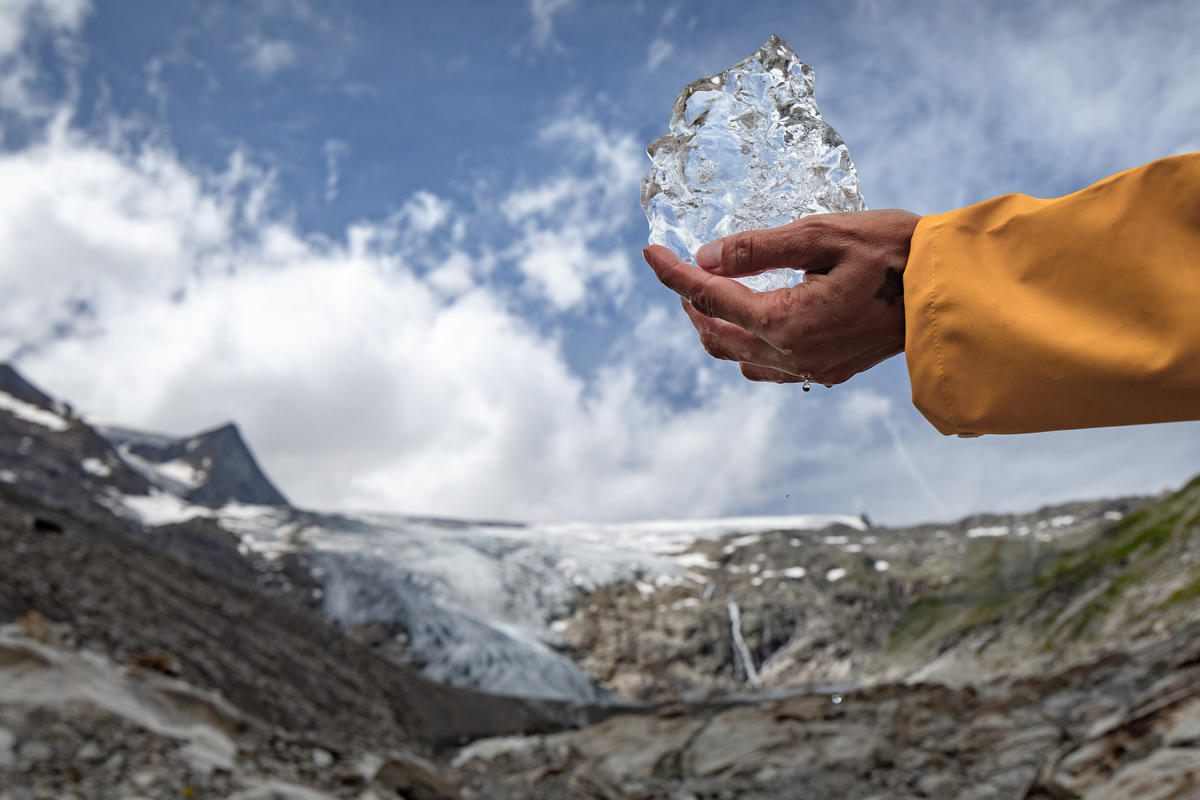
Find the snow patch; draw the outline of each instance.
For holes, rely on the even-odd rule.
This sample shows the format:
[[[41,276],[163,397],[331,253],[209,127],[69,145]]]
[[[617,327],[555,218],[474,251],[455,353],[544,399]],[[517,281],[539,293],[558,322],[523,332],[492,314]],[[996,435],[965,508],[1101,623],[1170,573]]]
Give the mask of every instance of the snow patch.
[[[90,457],[81,460],[81,468],[85,471],[93,475],[100,477],[108,477],[112,472],[111,466],[99,458]]]
[[[211,509],[191,504],[174,495],[152,489],[150,495],[123,495],[120,500],[147,528],[182,522],[197,517],[210,517],[214,514]]]
[[[783,569],[781,572],[782,576],[792,579],[803,579],[807,574],[807,570],[803,567],[796,566]]]
[[[676,556],[672,558],[675,563],[686,568],[694,568],[699,569],[714,570],[719,568],[720,564],[709,559],[701,553],[696,553],[692,552]]]
[[[11,484],[17,482],[18,478],[17,474],[10,470],[0,470],[0,482]]]
[[[5,392],[0,391],[0,410],[7,411],[18,418],[56,432],[65,431],[71,424],[58,414],[48,411],[37,406],[20,400]]]
[[[983,526],[969,529],[966,534],[968,538],[979,538],[1000,537],[1007,536],[1010,532],[1009,526],[1001,525],[999,526]]]
[[[847,574],[847,570],[843,568],[835,568],[826,572],[825,576],[825,580],[832,583],[842,579]]]
[[[1073,515],[1059,515],[1051,519],[1050,522],[1051,527],[1056,528],[1068,527],[1075,524],[1077,518]]]
[[[889,570],[890,566],[889,562],[882,560],[878,560],[874,562],[874,567],[877,572],[885,572]]]
[[[161,475],[170,480],[193,489],[202,485],[207,478],[206,472],[197,469],[191,464],[179,459],[167,462],[154,464],[153,468]]]
[[[1118,521],[1124,518],[1124,514],[1120,511],[1116,510],[1109,510],[1104,512],[1103,519],[1107,521]]]

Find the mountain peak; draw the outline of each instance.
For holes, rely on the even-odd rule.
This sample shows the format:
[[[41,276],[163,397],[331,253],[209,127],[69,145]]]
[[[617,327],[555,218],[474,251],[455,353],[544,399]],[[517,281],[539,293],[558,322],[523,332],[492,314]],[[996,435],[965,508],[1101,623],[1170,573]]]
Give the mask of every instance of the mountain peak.
[[[31,404],[46,410],[54,410],[55,403],[54,399],[47,395],[25,379],[12,365],[6,362],[0,362],[0,390],[23,402]]]
[[[117,427],[104,427],[100,432],[120,450],[143,464],[143,470],[150,479],[190,502],[212,507],[234,502],[256,505],[289,506],[288,501],[262,470],[236,424],[230,422],[191,436],[178,438]]]

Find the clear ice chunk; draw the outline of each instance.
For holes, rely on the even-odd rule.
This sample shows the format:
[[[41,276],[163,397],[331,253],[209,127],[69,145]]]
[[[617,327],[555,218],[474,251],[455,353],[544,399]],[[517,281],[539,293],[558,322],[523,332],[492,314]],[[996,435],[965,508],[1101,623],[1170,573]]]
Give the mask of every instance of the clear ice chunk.
[[[646,148],[653,164],[642,183],[641,200],[650,224],[649,243],[667,246],[683,259],[690,259],[702,244],[741,231],[779,226],[809,214],[865,209],[854,164],[840,135],[823,120],[814,98],[814,69],[801,61],[787,43],[773,34],[761,48],[727,71],[692,83],[680,93],[672,109],[668,133]],[[794,285],[803,279],[800,271],[780,268],[739,280],[754,290],[765,291]]]

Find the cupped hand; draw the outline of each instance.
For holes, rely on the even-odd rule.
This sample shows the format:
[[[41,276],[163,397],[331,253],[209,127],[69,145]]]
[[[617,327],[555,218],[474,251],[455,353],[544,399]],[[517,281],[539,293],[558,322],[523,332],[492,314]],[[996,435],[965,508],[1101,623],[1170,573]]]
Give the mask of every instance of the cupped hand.
[[[813,215],[777,228],[742,232],[702,246],[695,256],[698,267],[685,263],[666,247],[650,246],[642,252],[661,282],[678,294],[707,351],[717,358],[740,362],[743,375],[752,380],[782,382],[814,381],[832,387],[904,350],[905,332],[902,275],[907,262],[911,238],[920,216],[899,209]],[[804,282],[790,288],[758,293],[731,279],[782,267],[806,270]]]

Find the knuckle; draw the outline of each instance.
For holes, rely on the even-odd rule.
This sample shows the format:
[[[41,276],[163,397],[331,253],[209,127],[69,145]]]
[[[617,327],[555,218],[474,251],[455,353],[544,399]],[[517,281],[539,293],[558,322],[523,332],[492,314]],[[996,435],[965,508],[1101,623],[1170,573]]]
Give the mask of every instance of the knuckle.
[[[776,326],[777,318],[776,314],[771,309],[771,304],[762,304],[751,311],[750,320],[756,330],[766,332],[773,331]]]
[[[756,231],[748,231],[735,235],[733,243],[733,265],[736,271],[745,271],[753,268],[755,261],[755,254],[758,249],[760,232]]]
[[[791,294],[786,292],[770,297],[770,301],[764,304],[762,326],[764,330],[774,332],[784,327],[790,320],[794,312],[793,304],[790,300]]]
[[[789,226],[788,235],[788,247],[799,252],[829,249],[844,236],[845,222],[839,218],[840,214],[815,214],[796,221]]]
[[[692,305],[705,316],[712,317],[718,316],[718,310],[716,301],[710,289],[702,286],[698,288],[694,291],[689,299]]]

